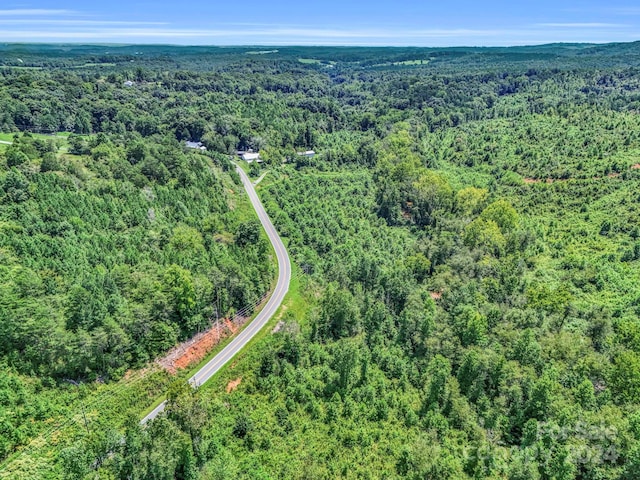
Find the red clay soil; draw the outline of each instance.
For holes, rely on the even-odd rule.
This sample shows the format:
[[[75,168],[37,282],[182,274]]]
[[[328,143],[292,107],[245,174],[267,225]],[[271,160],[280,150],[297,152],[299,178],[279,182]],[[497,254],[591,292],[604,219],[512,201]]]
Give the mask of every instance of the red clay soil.
[[[637,170],[640,169],[640,163],[636,164],[632,166],[631,165],[631,169]]]
[[[234,335],[236,331],[236,328],[231,321],[227,318],[224,319],[224,320],[226,328],[228,328]]]
[[[240,377],[235,380],[233,380],[228,383],[226,387],[226,393],[228,394],[235,390],[240,384],[242,380],[242,377]]]
[[[196,335],[190,339],[175,347],[163,358],[157,360],[158,364],[170,373],[175,374],[177,370],[184,369],[204,359],[213,348],[223,339],[229,336],[233,336],[243,324],[244,325],[251,317],[240,314],[236,314],[232,321],[228,318],[220,319],[209,329]],[[255,308],[258,310],[262,308],[268,299],[268,295],[262,296],[261,303]]]
[[[170,373],[175,374],[179,369],[183,369],[202,360],[220,341],[231,333],[226,326],[220,325],[213,327],[206,331],[198,334],[196,336],[171,350],[167,356],[157,362]]]

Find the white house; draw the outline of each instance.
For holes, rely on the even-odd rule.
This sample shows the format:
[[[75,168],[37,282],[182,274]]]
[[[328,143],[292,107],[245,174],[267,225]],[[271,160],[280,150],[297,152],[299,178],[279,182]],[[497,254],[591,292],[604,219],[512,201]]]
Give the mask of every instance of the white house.
[[[261,163],[262,161],[260,157],[259,153],[253,152],[244,152],[239,156],[248,163],[253,163],[251,162],[256,161],[257,163]]]
[[[302,152],[298,152],[296,153],[300,156],[304,156],[308,158],[312,158],[315,156],[315,152],[313,150],[309,150],[307,151]]]
[[[202,151],[206,151],[207,150],[205,146],[200,142],[198,142],[186,141],[185,144],[187,148],[197,149]]]

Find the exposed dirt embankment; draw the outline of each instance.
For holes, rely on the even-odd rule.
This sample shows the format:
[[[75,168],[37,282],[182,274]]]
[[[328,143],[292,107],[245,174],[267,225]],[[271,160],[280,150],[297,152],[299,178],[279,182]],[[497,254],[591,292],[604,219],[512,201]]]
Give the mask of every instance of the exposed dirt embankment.
[[[240,311],[232,319],[226,318],[219,319],[207,330],[197,334],[190,339],[178,345],[168,352],[166,356],[156,361],[163,368],[173,374],[180,370],[188,367],[199,362],[207,356],[211,350],[225,338],[234,335],[251,317],[250,312],[246,311]],[[259,303],[256,307],[256,311],[260,310],[266,302],[268,295],[264,295]]]
[[[158,360],[159,364],[170,373],[175,374],[177,370],[186,368],[191,365],[200,361],[224,338],[228,336],[232,333],[223,322],[217,322],[214,326],[208,330],[200,333],[193,337],[189,340],[173,348],[165,357]]]

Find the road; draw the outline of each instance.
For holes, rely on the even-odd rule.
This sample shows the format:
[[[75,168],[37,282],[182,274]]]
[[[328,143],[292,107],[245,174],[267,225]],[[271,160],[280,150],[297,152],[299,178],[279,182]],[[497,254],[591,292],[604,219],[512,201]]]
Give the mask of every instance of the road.
[[[14,142],[4,141],[0,140],[0,144],[8,145],[12,145],[13,143]]]
[[[276,312],[280,306],[288,290],[291,277],[291,267],[289,257],[286,249],[264,208],[248,176],[238,165],[236,169],[239,174],[246,192],[275,251],[278,263],[278,278],[276,286],[267,303],[252,322],[237,335],[227,346],[189,379],[189,383],[195,387],[199,387],[212,377],[240,351],[264,326]],[[142,420],[143,424],[154,418],[163,411],[166,405],[166,401],[159,405]]]

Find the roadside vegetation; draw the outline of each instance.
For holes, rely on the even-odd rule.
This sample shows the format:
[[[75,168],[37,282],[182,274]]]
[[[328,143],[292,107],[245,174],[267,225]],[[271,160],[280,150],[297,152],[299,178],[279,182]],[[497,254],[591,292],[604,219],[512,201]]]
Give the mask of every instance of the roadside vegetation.
[[[281,48],[266,55],[246,55],[247,51],[185,55],[176,71],[166,68],[166,57],[148,55],[134,67],[114,57],[99,71],[68,70],[63,65],[96,63],[92,55],[43,53],[24,59],[30,67],[52,64],[41,71],[0,70],[0,126],[9,136],[38,124],[42,130],[74,132],[62,141],[22,133],[3,151],[0,250],[3,259],[0,298],[0,401],[0,455],[8,460],[0,478],[107,478],[173,479],[336,478],[631,480],[640,476],[640,150],[638,45],[475,50]],[[226,314],[253,302],[267,289],[275,275],[274,261],[228,161],[237,151],[252,148],[265,160],[247,167],[254,179],[268,172],[256,189],[287,246],[297,272],[286,304],[255,341],[210,383],[194,392],[182,378],[134,371],[205,326],[213,314]],[[145,377],[118,409],[90,408],[102,392],[126,384],[130,375]],[[169,399],[166,414],[142,429],[138,417],[163,390]],[[73,419],[63,439],[45,448],[33,446],[60,417]],[[199,154],[183,147],[186,140],[203,142],[208,151]],[[313,148],[314,158],[296,154]]]

